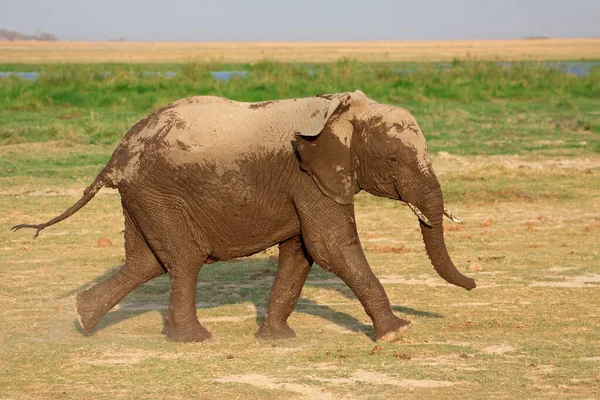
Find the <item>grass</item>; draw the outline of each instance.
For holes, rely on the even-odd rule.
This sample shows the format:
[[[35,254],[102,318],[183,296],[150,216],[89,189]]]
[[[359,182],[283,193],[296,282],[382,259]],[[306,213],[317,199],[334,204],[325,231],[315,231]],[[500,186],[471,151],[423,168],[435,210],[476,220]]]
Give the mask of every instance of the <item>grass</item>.
[[[0,210],[0,398],[198,398],[265,399],[418,398],[597,398],[600,394],[600,300],[597,244],[600,239],[600,182],[598,72],[579,79],[530,65],[508,71],[488,63],[458,63],[446,74],[427,64],[413,74],[394,75],[392,66],[346,62],[317,66],[320,72],[311,76],[302,65],[165,65],[152,68],[182,72],[173,80],[141,76],[147,65],[99,65],[41,66],[46,76],[36,83],[0,79]],[[411,331],[399,344],[374,344],[372,326],[359,303],[344,284],[334,276],[314,266],[291,322],[299,337],[281,342],[257,342],[253,335],[263,317],[278,254],[272,249],[247,259],[203,266],[198,283],[198,316],[218,341],[193,345],[167,343],[163,336],[163,323],[169,292],[169,278],[162,276],[137,289],[103,319],[96,334],[87,338],[75,328],[74,294],[106,275],[123,262],[123,223],[118,194],[105,189],[77,215],[45,231],[34,241],[30,232],[8,232],[13,224],[46,221],[71,205],[104,164],[119,138],[138,118],[167,101],[192,94],[217,94],[248,101],[359,89],[378,100],[408,106],[415,114],[427,136],[448,207],[466,223],[446,225],[446,240],[457,267],[477,280],[479,288],[469,292],[445,284],[428,264],[414,215],[400,204],[360,193],[355,199],[359,233],[370,264],[385,287],[397,314],[414,322]],[[210,69],[250,69],[249,79],[213,82]],[[114,246],[97,247],[99,238],[108,238]],[[113,71],[112,77],[101,76],[102,71]]]
[[[36,83],[15,78],[1,79],[0,118],[0,144],[55,140],[80,144],[115,144],[137,120],[168,102],[191,95],[218,95],[242,101],[252,101],[309,96],[319,93],[350,91],[359,88],[375,100],[404,106],[414,113],[428,137],[433,152],[446,151],[459,154],[511,154],[533,150],[561,151],[576,155],[600,150],[595,146],[600,132],[600,68],[596,68],[587,77],[574,77],[546,67],[522,64],[509,69],[495,63],[463,62],[457,61],[450,67],[441,68],[434,64],[417,65],[411,73],[399,73],[397,69],[407,69],[405,64],[368,64],[342,60],[335,64],[295,65],[267,62],[251,65],[192,64],[155,66],[125,65],[49,65],[40,67],[41,77]],[[248,79],[238,77],[228,81],[215,81],[210,70],[249,70]],[[178,72],[177,76],[171,79],[146,74],[167,71]],[[0,65],[3,70],[19,69],[16,65]]]

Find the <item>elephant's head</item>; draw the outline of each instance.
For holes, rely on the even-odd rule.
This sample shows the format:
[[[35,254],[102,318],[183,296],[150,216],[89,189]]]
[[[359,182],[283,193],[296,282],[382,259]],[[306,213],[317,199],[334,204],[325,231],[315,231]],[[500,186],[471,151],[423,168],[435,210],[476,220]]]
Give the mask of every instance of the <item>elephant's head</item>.
[[[470,290],[476,286],[474,280],[463,275],[457,270],[450,258],[444,241],[442,221],[444,214],[456,221],[455,217],[445,209],[441,188],[432,167],[425,138],[413,116],[406,110],[395,106],[380,104],[369,99],[360,91],[355,92],[320,96],[325,99],[319,112],[320,117],[316,124],[297,134],[297,149],[303,169],[308,172],[324,194],[341,204],[353,203],[353,195],[363,189],[372,194],[405,202],[418,217],[427,253],[437,273],[448,282]]]

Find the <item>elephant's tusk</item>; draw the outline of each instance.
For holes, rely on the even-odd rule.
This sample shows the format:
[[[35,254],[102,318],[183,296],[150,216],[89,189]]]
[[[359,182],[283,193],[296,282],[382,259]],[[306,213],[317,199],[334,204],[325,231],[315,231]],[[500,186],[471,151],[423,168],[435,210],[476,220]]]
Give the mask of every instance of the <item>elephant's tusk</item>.
[[[454,215],[448,210],[445,207],[444,210],[444,215],[446,216],[454,222],[459,224],[463,224],[463,222],[458,218]]]
[[[417,207],[410,203],[407,203],[408,206],[415,215],[426,225],[431,228],[432,226],[431,222],[428,219]]]

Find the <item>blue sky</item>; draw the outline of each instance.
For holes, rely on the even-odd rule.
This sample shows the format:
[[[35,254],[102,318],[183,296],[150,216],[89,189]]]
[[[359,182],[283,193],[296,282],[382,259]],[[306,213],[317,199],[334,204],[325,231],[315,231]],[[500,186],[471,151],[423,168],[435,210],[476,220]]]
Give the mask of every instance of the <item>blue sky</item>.
[[[198,0],[0,0],[0,28],[30,33],[41,31],[53,33],[63,40],[101,40],[123,38],[130,40],[177,41],[295,41],[358,40],[431,40],[454,39],[515,39],[531,36],[570,37],[600,37],[600,0],[414,0],[410,1],[398,0],[256,0],[252,1],[230,0],[202,1]]]

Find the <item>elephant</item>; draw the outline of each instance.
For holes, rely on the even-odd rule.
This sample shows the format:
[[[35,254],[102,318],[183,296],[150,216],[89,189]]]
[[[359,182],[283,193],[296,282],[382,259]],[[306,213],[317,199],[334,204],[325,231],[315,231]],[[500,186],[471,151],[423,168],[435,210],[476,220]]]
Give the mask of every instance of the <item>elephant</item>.
[[[443,215],[458,221],[445,207],[441,187],[432,167],[425,138],[414,117],[406,109],[376,102],[358,90],[354,92],[318,95],[313,97],[246,103],[213,96],[195,96],[170,103],[136,123],[120,141],[108,162],[76,203],[59,216],[39,225],[19,224],[12,229],[34,228],[36,238],[40,231],[69,217],[82,208],[103,187],[118,188],[124,213],[125,263],[114,274],[77,294],[75,303],[79,324],[84,332],[92,333],[98,321],[136,287],[167,272],[171,281],[169,304],[165,320],[167,341],[202,342],[212,336],[199,322],[196,312],[196,292],[197,278],[202,265],[251,255],[274,245],[280,246],[278,264],[267,307],[267,315],[255,336],[260,339],[279,339],[296,337],[287,320],[295,306],[313,262],[338,276],[354,293],[372,321],[376,340],[390,342],[400,339],[411,324],[393,313],[385,290],[370,268],[359,239],[355,222],[354,195],[361,191],[406,203],[418,218],[426,252],[437,273],[449,283],[471,290],[476,287],[475,281],[460,273],[449,256],[443,236]]]

